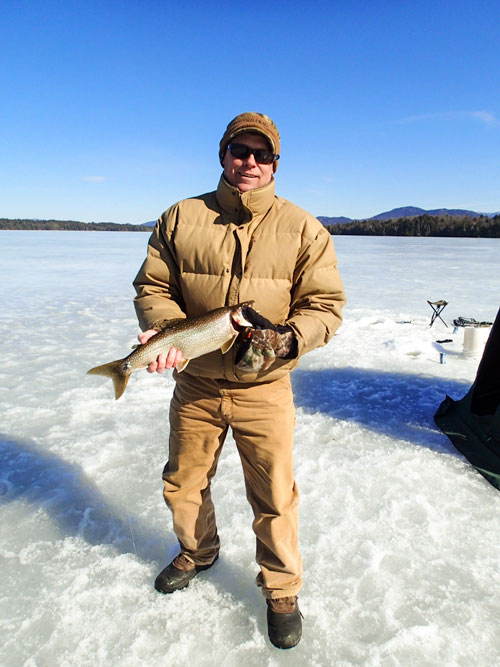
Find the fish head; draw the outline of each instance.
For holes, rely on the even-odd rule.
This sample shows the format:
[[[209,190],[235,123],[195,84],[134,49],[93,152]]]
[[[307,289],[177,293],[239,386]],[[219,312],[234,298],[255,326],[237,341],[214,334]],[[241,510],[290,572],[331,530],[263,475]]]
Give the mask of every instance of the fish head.
[[[243,330],[252,326],[251,322],[247,318],[245,314],[245,310],[249,307],[253,307],[255,301],[251,300],[249,301],[243,302],[232,307],[231,308],[230,316],[231,322],[234,328],[238,331]]]

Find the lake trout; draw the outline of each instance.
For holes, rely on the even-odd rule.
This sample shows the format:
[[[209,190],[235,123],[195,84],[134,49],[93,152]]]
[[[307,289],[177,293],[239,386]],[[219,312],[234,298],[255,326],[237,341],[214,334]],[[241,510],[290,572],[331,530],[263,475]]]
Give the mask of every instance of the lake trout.
[[[175,367],[178,372],[183,372],[190,360],[219,349],[225,354],[232,346],[239,332],[252,325],[244,316],[244,308],[254,305],[252,300],[232,306],[217,308],[202,315],[191,318],[174,320],[169,323],[142,345],[138,345],[134,351],[125,358],[92,368],[86,373],[110,377],[113,382],[116,400],[120,398],[124,392],[131,374],[135,370],[146,367],[162,353],[167,354],[170,348],[174,347],[183,352],[183,361]]]

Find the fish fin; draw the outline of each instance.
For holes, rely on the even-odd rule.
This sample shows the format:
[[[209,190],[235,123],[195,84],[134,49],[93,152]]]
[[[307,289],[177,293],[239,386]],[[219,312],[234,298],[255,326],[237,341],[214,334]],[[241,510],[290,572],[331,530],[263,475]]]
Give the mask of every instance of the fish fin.
[[[121,369],[122,360],[118,360],[99,366],[95,367],[86,372],[87,374],[100,375],[112,378],[115,394],[115,400],[118,400],[124,392],[130,376],[130,373],[126,374]]]
[[[231,339],[223,344],[220,349],[223,354],[225,354],[230,350],[234,343],[238,335],[236,332]]]
[[[131,349],[135,350],[136,349],[142,346],[140,345],[142,344],[135,344],[131,346]]]
[[[183,371],[187,366],[190,360],[191,359],[183,359],[177,366],[176,364],[175,370],[179,373]]]

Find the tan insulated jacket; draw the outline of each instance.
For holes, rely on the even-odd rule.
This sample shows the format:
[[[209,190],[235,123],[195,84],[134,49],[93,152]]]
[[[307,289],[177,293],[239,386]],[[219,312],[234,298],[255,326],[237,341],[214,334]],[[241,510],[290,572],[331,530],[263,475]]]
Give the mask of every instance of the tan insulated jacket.
[[[202,314],[212,309],[249,300],[255,300],[255,309],[274,323],[291,325],[298,339],[298,356],[327,343],[341,323],[341,311],[345,298],[332,240],[329,234],[318,220],[290,202],[275,195],[274,180],[266,186],[243,193],[228,184],[222,175],[217,191],[181,201],[170,208],[159,219],[149,242],[147,256],[134,282],[136,290],[135,306],[140,325],[145,331],[163,320]],[[284,375],[297,364],[297,360],[278,359],[266,372],[250,373],[239,370],[234,364],[235,346],[225,355],[217,351],[191,361],[184,372],[199,376],[245,382],[271,381]]]

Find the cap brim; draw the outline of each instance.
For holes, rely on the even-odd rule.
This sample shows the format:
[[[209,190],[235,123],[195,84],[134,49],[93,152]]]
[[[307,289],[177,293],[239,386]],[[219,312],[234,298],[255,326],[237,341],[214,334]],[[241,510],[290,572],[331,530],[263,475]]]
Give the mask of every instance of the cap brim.
[[[256,133],[261,135],[265,137],[270,143],[273,153],[276,153],[276,147],[273,138],[268,134],[261,129],[255,126],[250,126],[248,127],[244,127],[239,129],[230,135],[228,143],[235,137],[243,133],[247,132]]]

